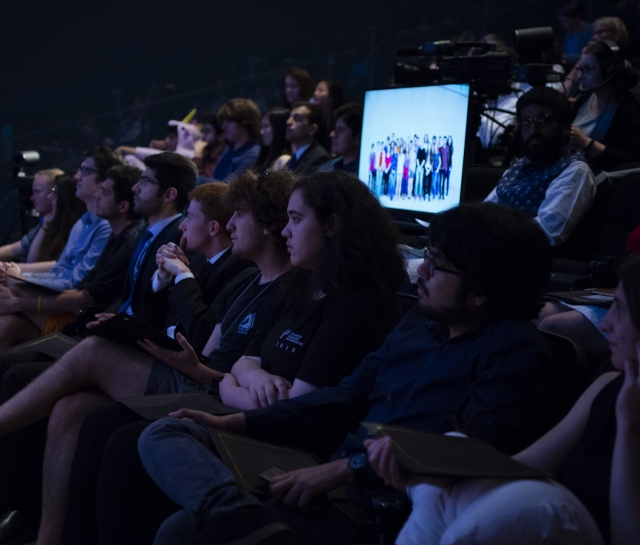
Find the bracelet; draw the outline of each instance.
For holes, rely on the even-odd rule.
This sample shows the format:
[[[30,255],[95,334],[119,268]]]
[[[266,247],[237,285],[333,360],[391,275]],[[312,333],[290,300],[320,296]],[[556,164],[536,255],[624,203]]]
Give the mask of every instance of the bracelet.
[[[592,138],[589,143],[584,149],[583,151],[586,152],[591,148],[594,143],[594,139]]]
[[[38,315],[41,314],[41,301],[42,297],[40,296],[38,296],[37,303],[37,313]]]

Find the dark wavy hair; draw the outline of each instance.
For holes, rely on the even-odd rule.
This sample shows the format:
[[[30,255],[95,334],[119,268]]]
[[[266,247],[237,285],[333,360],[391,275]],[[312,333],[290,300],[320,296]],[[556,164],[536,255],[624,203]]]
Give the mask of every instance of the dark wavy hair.
[[[130,205],[128,215],[128,219],[137,219],[140,217],[133,211],[134,203],[134,194],[132,189],[135,184],[137,184],[141,176],[141,171],[137,168],[125,165],[111,167],[106,173],[106,177],[111,179],[113,183],[114,200],[118,204],[126,200]]]
[[[107,172],[111,167],[125,164],[122,158],[114,152],[111,148],[103,146],[97,146],[83,153],[87,157],[93,158],[98,172],[97,176],[99,181],[104,181],[107,176]]]
[[[522,212],[492,203],[461,204],[430,219],[429,244],[440,251],[446,259],[464,274],[468,288],[487,298],[489,318],[495,321],[510,318],[530,320],[537,316],[541,307],[540,298],[548,284],[551,272],[552,255],[549,240],[538,225]]]
[[[248,170],[237,173],[229,182],[229,190],[226,197],[228,206],[230,210],[246,209],[250,210],[255,221],[260,227],[270,229],[276,241],[276,247],[282,255],[289,255],[286,248],[286,240],[281,233],[288,221],[287,206],[292,190],[294,179],[293,173],[287,169],[276,171],[267,171],[259,176]]]
[[[405,262],[398,249],[399,233],[388,214],[374,196],[358,178],[343,171],[316,173],[299,179],[294,185],[293,190],[300,190],[305,204],[313,209],[319,221],[326,222],[335,214],[335,231],[329,239],[319,267],[313,271],[309,288],[312,294],[320,290],[328,294],[339,296],[360,285],[368,284],[382,293],[395,293],[405,277]]]
[[[148,156],[144,160],[144,164],[153,171],[158,182],[158,196],[171,187],[176,188],[176,193],[175,206],[176,210],[181,212],[188,206],[189,202],[188,196],[190,191],[196,186],[197,172],[197,168],[191,160],[179,154],[170,152],[165,152]]]
[[[640,334],[640,258],[635,257],[622,265],[618,273],[619,279],[622,284],[622,286],[633,325],[635,326],[637,332]]]
[[[66,245],[70,232],[73,226],[86,211],[86,204],[76,197],[76,181],[70,173],[65,173],[55,177],[54,182],[54,188],[56,196],[55,209],[55,215],[50,227],[46,233],[41,247],[42,249],[40,258],[45,261],[56,260]]]
[[[286,122],[290,115],[290,110],[286,108],[275,108],[270,110],[265,114],[272,128],[272,142],[270,146],[261,145],[260,153],[252,169],[256,173],[260,174],[266,169],[272,166],[275,161],[282,155],[289,152],[289,142],[285,139],[286,126]]]

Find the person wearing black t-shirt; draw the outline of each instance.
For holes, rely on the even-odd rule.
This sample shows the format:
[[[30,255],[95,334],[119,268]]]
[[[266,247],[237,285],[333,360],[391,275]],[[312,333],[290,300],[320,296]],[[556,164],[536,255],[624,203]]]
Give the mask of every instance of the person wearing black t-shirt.
[[[295,397],[325,386],[334,386],[358,365],[363,356],[377,349],[384,338],[400,320],[401,312],[394,294],[403,276],[402,263],[397,257],[389,238],[377,241],[379,245],[374,253],[372,243],[369,248],[361,243],[373,235],[367,232],[369,222],[377,221],[377,209],[363,185],[350,175],[319,174],[298,180],[289,201],[289,222],[283,231],[293,266],[313,271],[310,286],[303,284],[293,290],[300,302],[288,310],[276,324],[267,324],[257,332],[244,355],[220,384],[220,396],[225,403],[244,409],[258,408],[270,405],[279,399]],[[389,270],[379,271],[382,259],[388,259]],[[341,262],[346,255],[354,257],[352,263]],[[355,258],[358,246],[362,246],[361,254]],[[363,269],[357,274],[358,262]]]
[[[220,384],[220,396],[225,403],[246,408],[267,406],[282,398],[294,398],[326,386],[334,386],[357,366],[366,354],[377,349],[400,318],[401,313],[394,294],[404,277],[404,265],[397,249],[397,232],[377,200],[357,178],[344,172],[312,174],[297,181],[288,206],[289,222],[282,232],[294,267],[311,271],[309,280],[303,276],[305,271],[295,270],[284,282],[289,298],[297,302],[273,324],[266,324],[256,332],[248,349]],[[155,534],[158,525],[178,507],[161,494],[142,468],[137,450],[138,431],[127,425],[131,434],[120,433],[111,437],[103,458],[98,488],[100,543],[135,543]],[[194,438],[180,429],[184,421],[164,418],[169,423],[168,436],[180,435],[187,441]],[[139,504],[149,502],[155,503],[154,514],[146,510],[141,517]]]

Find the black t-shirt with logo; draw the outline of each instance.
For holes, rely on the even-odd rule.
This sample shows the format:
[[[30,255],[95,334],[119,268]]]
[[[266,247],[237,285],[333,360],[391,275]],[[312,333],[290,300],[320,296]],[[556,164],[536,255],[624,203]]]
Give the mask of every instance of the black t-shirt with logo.
[[[260,270],[256,268],[249,268],[240,272],[233,281],[229,282],[215,300],[214,305],[215,316],[220,320],[222,337],[218,347],[208,355],[206,365],[215,370],[226,373],[230,371],[232,366],[244,353],[252,340],[255,333],[264,324],[271,324],[278,319],[288,305],[281,294],[281,282],[288,273],[282,275],[270,283],[259,284]]]
[[[357,367],[365,355],[379,349],[385,338],[402,318],[402,312],[394,294],[381,294],[370,288],[360,287],[339,298],[329,295],[317,300],[298,303],[283,311],[277,322],[265,322],[254,335],[245,355],[260,357],[262,368],[272,374],[284,377],[292,383],[296,378],[318,388],[335,385]]]

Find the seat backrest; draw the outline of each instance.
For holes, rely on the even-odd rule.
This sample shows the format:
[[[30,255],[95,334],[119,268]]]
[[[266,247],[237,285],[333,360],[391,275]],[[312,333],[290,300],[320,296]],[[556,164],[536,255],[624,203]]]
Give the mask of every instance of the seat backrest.
[[[613,181],[607,178],[598,184],[591,208],[590,208],[567,241],[554,249],[554,258],[581,260],[586,261],[592,259],[594,255],[594,242],[601,230],[612,193]]]
[[[473,202],[482,201],[488,196],[504,173],[506,169],[502,167],[496,167],[480,165],[468,167],[465,173],[464,190],[462,202]]]
[[[540,332],[545,340],[551,352],[556,366],[557,380],[553,405],[550,416],[552,425],[554,425],[564,417],[587,387],[590,375],[590,371],[586,355],[583,348],[572,340],[557,334],[541,330]]]
[[[612,190],[605,210],[602,224],[594,240],[593,255],[624,255],[626,242],[631,232],[640,222],[640,172],[634,172],[616,181]]]

